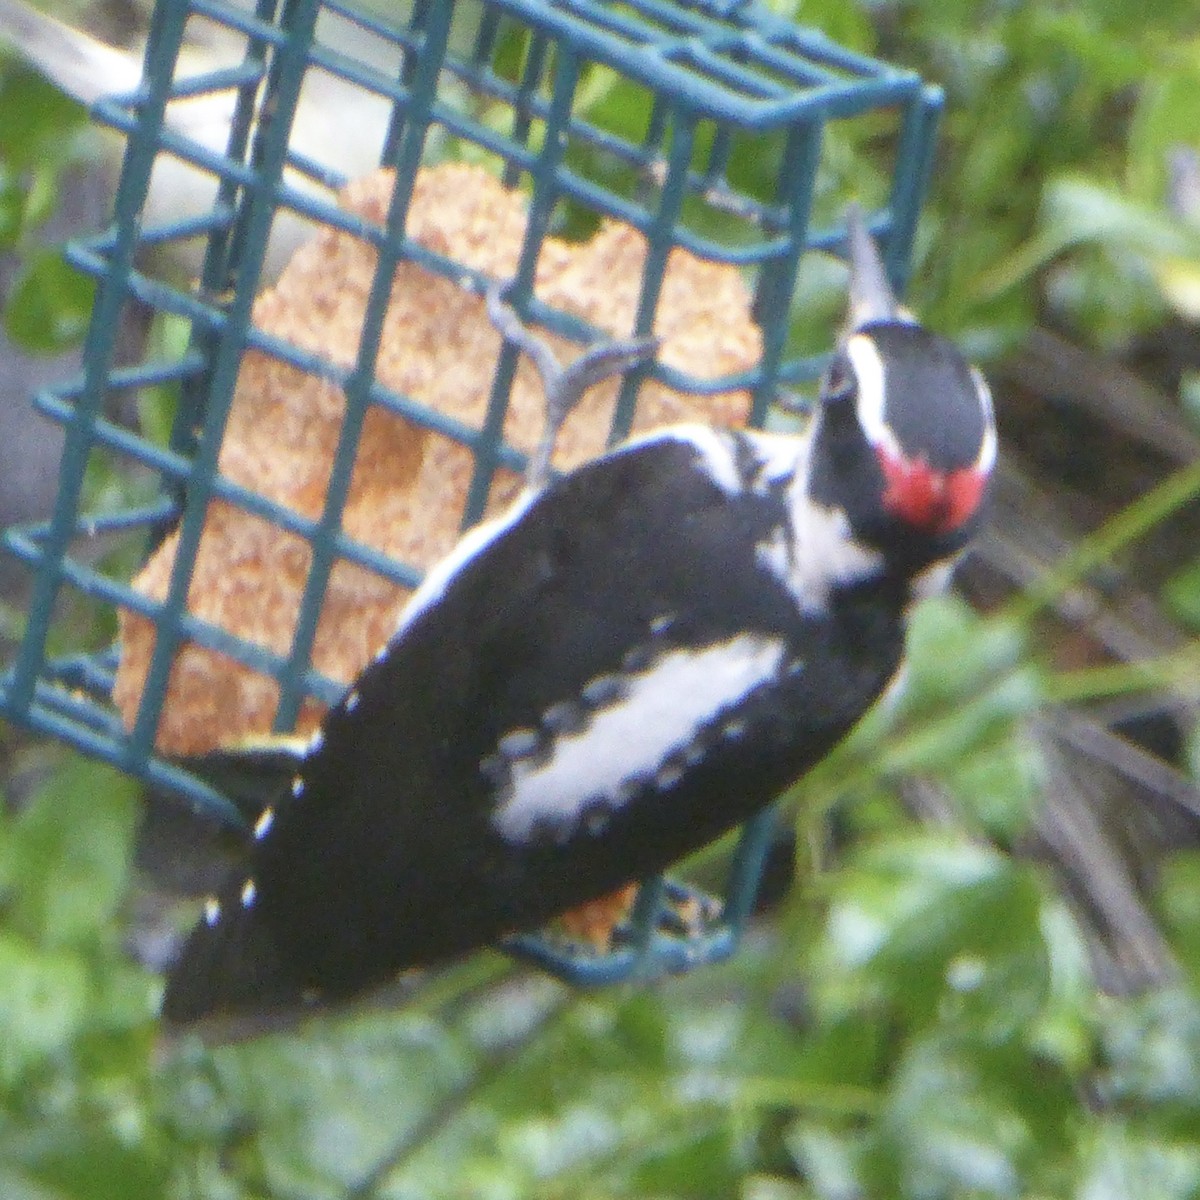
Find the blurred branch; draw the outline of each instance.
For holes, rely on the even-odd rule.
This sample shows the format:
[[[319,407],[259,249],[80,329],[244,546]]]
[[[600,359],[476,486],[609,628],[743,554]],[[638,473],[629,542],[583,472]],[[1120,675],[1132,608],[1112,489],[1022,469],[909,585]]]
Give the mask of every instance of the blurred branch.
[[[1019,349],[996,369],[1001,376],[1050,401],[1074,404],[1123,435],[1139,442],[1181,466],[1200,459],[1200,440],[1169,397],[1115,360],[1096,351],[1080,347],[1040,325],[1030,330]]]

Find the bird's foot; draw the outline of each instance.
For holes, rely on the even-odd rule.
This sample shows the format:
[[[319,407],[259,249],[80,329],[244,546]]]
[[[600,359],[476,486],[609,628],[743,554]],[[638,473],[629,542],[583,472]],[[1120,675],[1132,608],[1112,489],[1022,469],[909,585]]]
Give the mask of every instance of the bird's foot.
[[[533,333],[519,318],[504,298],[507,284],[494,283],[486,293],[488,316],[502,337],[531,358],[540,375],[546,400],[546,420],[543,435],[526,468],[526,486],[533,490],[541,489],[549,479],[551,458],[563,423],[591,387],[614,375],[620,375],[648,361],[660,346],[660,338],[648,337],[599,343],[591,347],[563,368],[547,342]]]

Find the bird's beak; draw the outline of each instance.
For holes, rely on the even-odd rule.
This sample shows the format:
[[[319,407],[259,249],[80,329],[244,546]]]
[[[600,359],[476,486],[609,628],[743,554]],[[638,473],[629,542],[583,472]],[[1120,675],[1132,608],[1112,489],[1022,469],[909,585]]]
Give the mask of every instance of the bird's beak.
[[[847,323],[847,336],[871,322],[905,319],[893,292],[873,238],[868,231],[862,211],[857,203],[849,203],[846,211],[849,271],[849,309]]]

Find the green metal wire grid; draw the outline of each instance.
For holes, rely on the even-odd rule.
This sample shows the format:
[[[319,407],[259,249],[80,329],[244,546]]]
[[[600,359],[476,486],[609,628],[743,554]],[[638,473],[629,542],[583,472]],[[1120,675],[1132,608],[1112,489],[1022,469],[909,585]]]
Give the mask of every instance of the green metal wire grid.
[[[466,286],[483,286],[464,266],[405,237],[405,222],[415,176],[431,145],[481,158],[528,197],[529,218],[511,297],[524,315],[582,344],[602,334],[531,296],[543,241],[557,220],[615,218],[643,232],[648,248],[633,334],[651,331],[668,254],[676,247],[745,269],[764,348],[753,370],[714,381],[658,365],[655,376],[671,387],[703,395],[743,387],[753,396],[752,423],[761,424],[779,390],[816,377],[823,358],[789,354],[790,304],[801,262],[811,251],[840,251],[844,230],[812,221],[817,179],[841,123],[870,116],[886,134],[890,160],[886,200],[871,219],[895,285],[903,285],[942,97],[913,74],[851,52],[754,4],[731,0],[415,0],[396,25],[337,0],[259,0],[253,11],[216,0],[159,0],[152,19],[141,88],[96,105],[96,117],[126,133],[128,144],[110,226],[69,251],[71,262],[100,281],[80,378],[37,397],[38,408],[64,425],[66,439],[55,508],[49,520],[9,529],[3,544],[34,572],[27,629],[12,667],[0,678],[0,714],[112,764],[227,821],[242,821],[231,801],[181,763],[155,753],[155,736],[174,654],[188,639],[274,677],[280,686],[276,729],[290,730],[307,695],[331,703],[342,689],[309,663],[332,566],[350,560],[406,586],[420,578],[412,564],[394,562],[343,533],[340,521],[365,415],[376,405],[470,447],[475,463],[462,523],[481,515],[497,467],[521,468],[522,456],[500,438],[517,359],[510,347],[500,359],[482,427],[472,429],[381,386],[373,374],[394,267],[406,259]],[[218,475],[217,459],[243,353],[253,347],[338,385],[348,402],[324,511],[312,521]],[[348,368],[265,334],[250,324],[273,216],[286,208],[313,222],[345,230],[373,245],[379,255],[356,362]],[[745,826],[720,900],[664,879],[643,885],[628,934],[609,955],[573,954],[540,937],[515,938],[511,948],[580,983],[598,983],[681,968],[731,954],[752,905],[772,826],[769,813]],[[192,616],[185,605],[208,502],[217,497],[308,540],[313,555],[290,653],[282,657]],[[304,73],[321,70],[391,103],[392,117],[379,145],[379,163],[396,168],[396,185],[385,223],[377,227],[290,183],[285,168],[333,188],[345,182],[328,164],[301,156],[290,143]],[[153,621],[157,640],[135,723],[127,730],[109,702],[118,651],[54,653],[56,601],[79,596],[105,613],[122,606]],[[84,551],[95,533],[140,535],[149,543],[174,525],[180,535],[167,597],[151,601]],[[202,214],[155,226],[144,219],[152,168],[167,153],[213,176],[217,198]],[[116,365],[116,332],[125,306],[136,302],[187,323],[191,342],[180,358]],[[152,387],[176,388],[179,405],[168,443],[160,446],[107,418],[104,401],[116,390]],[[89,511],[85,498],[88,467],[98,459],[136,465],[159,481],[153,501],[112,511]],[[163,120],[170,100],[217,93],[235,95],[227,146],[217,153]],[[195,21],[214,22],[241,39],[245,53],[235,66],[186,76],[175,71],[185,36]],[[646,120],[635,136],[592,115],[580,97],[602,69],[644,100]],[[198,288],[178,287],[148,272],[142,251],[200,239],[206,246]],[[321,31],[323,10],[396,53],[391,73]],[[610,434],[617,441],[632,427],[638,380],[622,385]],[[696,928],[672,928],[670,914],[689,901],[702,918]]]

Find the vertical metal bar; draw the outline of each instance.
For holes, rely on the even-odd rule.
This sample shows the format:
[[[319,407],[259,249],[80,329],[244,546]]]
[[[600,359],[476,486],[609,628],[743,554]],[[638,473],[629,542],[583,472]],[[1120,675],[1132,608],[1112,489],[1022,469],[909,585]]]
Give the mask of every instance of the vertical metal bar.
[[[916,89],[911,101],[905,108],[896,150],[896,162],[889,202],[890,224],[883,256],[890,279],[899,296],[904,292],[912,266],[912,249],[922,201],[926,193],[932,170],[937,131],[944,103],[944,94],[939,87],[923,85]]]
[[[510,300],[520,314],[532,288],[536,264],[558,196],[557,178],[568,142],[567,132],[581,65],[575,53],[563,45],[556,47],[556,64],[551,105],[547,117],[544,145],[530,172],[534,189],[515,280]],[[484,511],[498,460],[498,452],[518,357],[516,349],[505,342],[501,350],[489,397],[488,407],[475,455],[475,465],[464,512],[464,526],[475,523]]]
[[[660,876],[641,882],[630,920],[635,967],[644,964],[653,950],[654,938],[666,893],[665,880]]]
[[[726,184],[726,175],[733,147],[733,131],[730,126],[718,124],[714,133],[713,141],[709,152],[707,165],[701,177],[702,185],[707,188]]]
[[[236,204],[241,185],[223,176],[219,181],[214,206],[229,206],[236,214],[232,226],[210,233],[200,275],[202,293],[215,296],[224,292],[236,267],[238,232],[246,206]],[[227,156],[234,161],[245,161],[256,112],[255,102],[266,65],[269,43],[260,38],[250,38],[243,61],[258,66],[257,81],[244,84],[238,89],[227,147]],[[180,387],[180,401],[172,427],[169,445],[174,452],[189,458],[196,453],[199,429],[203,426],[211,376],[207,370],[183,381]],[[210,361],[216,339],[211,330],[193,324],[187,349]],[[273,22],[276,0],[258,0],[254,16],[266,22]],[[180,483],[168,482],[166,486],[182,502],[184,489]]]
[[[661,149],[665,139],[670,115],[669,108],[660,95],[656,93],[652,100],[646,134],[642,144],[644,149],[650,151],[656,157],[661,153]]]
[[[633,333],[637,336],[651,334],[676,228],[686,194],[698,118],[693,111],[681,108],[675,111],[667,175],[653,220],[647,233],[647,252]],[[631,430],[635,413],[638,388],[650,367],[646,366],[629,373],[622,382],[609,435],[610,446],[625,439]]]
[[[472,64],[478,67],[482,67],[491,61],[494,54],[499,35],[501,23],[501,12],[492,5],[484,5],[480,14],[479,23],[469,59]]]
[[[644,208],[649,208],[656,186],[652,165],[661,158],[663,143],[667,133],[669,110],[659,94],[655,93],[652,97],[645,135],[641,143],[639,160],[640,170],[634,200]]]
[[[248,236],[244,216],[246,212],[245,193],[240,184],[222,179],[218,194],[218,202],[232,203],[234,196],[242,196],[238,219],[221,243],[211,238],[202,278],[205,287],[212,292],[222,292],[228,285],[231,277],[237,277],[241,260],[245,253]],[[239,92],[227,154],[243,163],[254,151],[251,139],[260,110],[258,102],[262,96],[262,77],[266,72],[271,46],[261,39],[252,38],[248,40],[245,61],[258,64],[260,75],[259,83],[243,85]],[[256,0],[255,15],[264,22],[275,23],[278,0]]]
[[[137,236],[177,59],[189,11],[186,4],[158,4],[153,12],[144,61],[143,82],[138,94],[139,119],[129,138],[114,204],[115,245],[97,294],[83,350],[84,384],[73,414],[67,424],[53,515],[30,598],[28,620],[7,693],[11,712],[19,714],[28,709],[44,657],[49,627],[61,579],[61,563],[72,538],[96,420],[103,407],[115,351],[115,333],[128,293],[128,285],[137,247]]]
[[[744,825],[734,852],[726,887],[724,908],[721,916],[736,937],[740,934],[753,909],[761,878],[763,864],[779,822],[777,807],[771,806],[751,819]]]
[[[126,749],[126,758],[139,763],[150,753],[175,653],[183,639],[180,622],[184,610],[216,473],[220,447],[251,322],[252,309],[288,148],[289,136],[319,9],[319,0],[287,0],[280,22],[290,34],[274,56],[263,104],[271,106],[272,118],[261,124],[255,147],[256,182],[252,185],[245,225],[245,256],[239,266],[239,278],[224,335],[216,348],[206,420],[198,445],[167,590],[156,626],[156,638],[137,714]]]
[[[523,146],[528,145],[533,123],[532,101],[542,77],[549,46],[548,38],[542,33],[530,32],[525,61],[522,71],[522,77],[513,104],[513,116],[512,141]],[[515,188],[519,182],[520,170],[516,163],[510,160],[505,165],[502,181],[507,188]]]
[[[757,372],[757,382],[753,390],[750,425],[761,426],[775,397],[789,329],[788,315],[801,259],[807,248],[808,230],[815,179],[823,143],[824,121],[815,119],[792,127],[787,134],[776,198],[786,214],[786,250],[764,266],[760,274],[754,301],[754,313],[763,335],[762,357]]]
[[[437,85],[453,18],[453,3],[430,4],[412,80],[412,96],[407,112],[396,167],[396,177],[386,222],[387,236],[379,251],[366,307],[354,370],[344,385],[346,405],[321,516],[311,541],[312,557],[287,663],[279,675],[280,695],[274,723],[276,731],[293,728],[302,702],[304,676],[308,669],[329,579],[336,561],[335,540],[340,528],[370,395],[396,264],[402,253],[405,224],[422,153],[424,137],[436,99]]]
[[[399,156],[408,117],[407,104],[394,106],[381,153],[381,165],[393,165]],[[399,71],[398,81],[405,90],[411,92],[414,80],[421,70],[420,61],[425,55],[423,40],[418,36],[414,51],[402,55]],[[416,0],[409,22],[409,31],[414,33],[425,29],[428,23],[431,6],[435,0]],[[443,0],[445,6],[453,11],[455,0]]]

